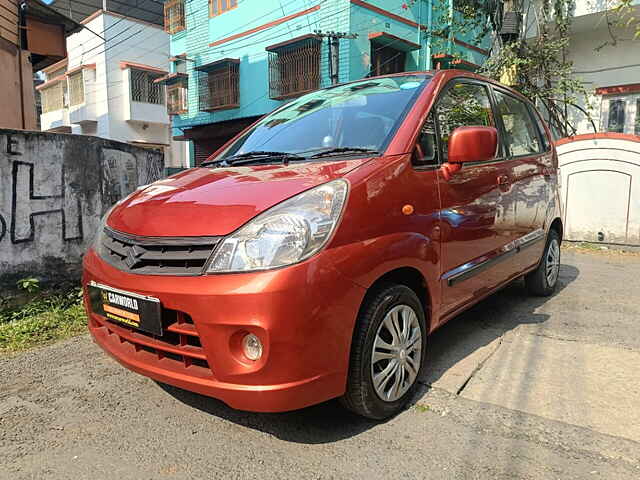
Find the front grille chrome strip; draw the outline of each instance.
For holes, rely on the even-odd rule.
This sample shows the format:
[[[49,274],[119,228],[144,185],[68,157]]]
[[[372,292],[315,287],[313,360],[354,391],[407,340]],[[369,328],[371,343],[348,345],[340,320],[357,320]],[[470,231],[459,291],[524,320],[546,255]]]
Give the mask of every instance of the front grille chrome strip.
[[[193,276],[201,275],[210,256],[223,237],[146,237],[128,234],[116,231],[106,226],[101,235],[97,251],[101,258],[113,266],[123,271],[144,275],[160,275]]]

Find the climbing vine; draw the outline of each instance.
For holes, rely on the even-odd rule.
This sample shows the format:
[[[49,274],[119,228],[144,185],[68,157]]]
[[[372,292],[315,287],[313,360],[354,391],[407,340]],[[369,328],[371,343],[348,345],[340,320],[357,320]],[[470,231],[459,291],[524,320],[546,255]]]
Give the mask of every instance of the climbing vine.
[[[452,40],[458,36],[474,37],[472,43],[479,44],[488,34],[492,41],[489,58],[482,66],[479,73],[509,84],[534,101],[543,111],[554,131],[560,136],[569,136],[575,134],[577,121],[586,118],[595,130],[596,126],[591,116],[591,93],[573,72],[573,65],[569,53],[573,17],[576,7],[576,0],[453,0],[433,0],[432,30],[426,33],[431,36],[432,54],[447,54],[452,58],[457,58]],[[599,50],[607,46],[616,46],[621,41],[633,40],[633,38],[618,38],[615,27],[621,27],[632,32],[631,36],[640,41],[640,20],[633,0],[605,0],[602,4],[594,5],[603,12],[603,20],[609,28],[611,40],[596,49]],[[503,28],[506,9],[512,14],[511,19],[515,18],[518,28],[513,34],[505,34]],[[408,0],[403,3],[404,8],[412,7],[425,0]]]
[[[590,95],[582,82],[573,73],[573,63],[569,58],[567,53],[570,45],[570,32],[576,0],[540,0],[527,5],[526,23],[519,34],[505,41],[501,41],[482,68],[482,73],[494,78],[510,84],[536,103],[544,111],[551,126],[559,136],[569,136],[576,133],[575,123],[577,118],[585,116],[595,128],[590,112]],[[576,110],[583,114],[576,116]],[[524,5],[519,5],[521,13]]]

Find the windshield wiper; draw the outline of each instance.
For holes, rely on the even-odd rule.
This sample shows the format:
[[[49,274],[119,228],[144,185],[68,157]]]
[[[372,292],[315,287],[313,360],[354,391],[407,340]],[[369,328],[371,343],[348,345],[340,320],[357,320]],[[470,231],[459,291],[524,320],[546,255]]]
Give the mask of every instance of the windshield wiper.
[[[304,160],[307,158],[305,157],[288,152],[268,151],[252,151],[241,154],[235,155],[222,159],[214,160],[202,163],[200,166],[216,165],[227,166],[240,165],[252,163],[261,163],[268,162],[276,158],[281,158],[283,162],[291,161]]]
[[[336,148],[332,148],[328,150],[323,151],[310,156],[309,158],[317,158],[321,157],[347,153],[362,153],[379,154],[379,151],[373,149],[357,147],[340,147]]]

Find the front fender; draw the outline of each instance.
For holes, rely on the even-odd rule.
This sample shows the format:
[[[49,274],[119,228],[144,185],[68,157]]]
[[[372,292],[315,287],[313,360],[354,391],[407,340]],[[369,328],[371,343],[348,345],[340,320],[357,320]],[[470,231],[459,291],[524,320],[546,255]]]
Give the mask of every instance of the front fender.
[[[425,280],[432,307],[438,306],[440,297],[439,272],[439,244],[428,237],[415,233],[408,232],[391,234],[342,245],[332,249],[332,261],[337,270],[346,277],[363,288],[368,289],[379,279],[386,274],[396,269],[409,267],[415,269],[421,273]]]

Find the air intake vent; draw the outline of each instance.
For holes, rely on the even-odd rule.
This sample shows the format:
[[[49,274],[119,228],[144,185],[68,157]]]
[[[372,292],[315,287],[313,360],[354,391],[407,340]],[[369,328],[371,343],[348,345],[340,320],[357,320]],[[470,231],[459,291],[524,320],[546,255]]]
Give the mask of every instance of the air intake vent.
[[[155,275],[200,275],[208,259],[221,237],[143,237],[126,234],[105,228],[101,239],[99,251],[101,258],[120,270],[138,274]]]

